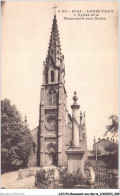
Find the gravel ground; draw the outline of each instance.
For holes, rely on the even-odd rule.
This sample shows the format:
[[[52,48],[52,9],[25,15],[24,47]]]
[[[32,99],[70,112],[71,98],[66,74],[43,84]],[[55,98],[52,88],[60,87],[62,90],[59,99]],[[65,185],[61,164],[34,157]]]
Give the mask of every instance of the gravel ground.
[[[35,176],[28,177],[20,180],[16,180],[18,179],[18,171],[13,171],[15,172],[9,172],[1,175],[1,188],[10,189],[30,189],[34,188],[35,180]]]

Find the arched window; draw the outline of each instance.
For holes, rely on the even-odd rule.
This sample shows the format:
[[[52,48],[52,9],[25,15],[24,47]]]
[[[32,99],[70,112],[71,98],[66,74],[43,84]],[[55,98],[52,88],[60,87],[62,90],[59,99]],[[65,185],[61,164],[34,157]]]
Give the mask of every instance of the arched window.
[[[46,84],[48,84],[48,69],[46,69],[46,77],[45,75],[46,79]]]
[[[52,92],[50,91],[48,95],[48,105],[52,105]]]
[[[56,105],[56,91],[53,91],[52,100],[52,105]]]
[[[51,71],[51,82],[54,82],[54,71]]]
[[[56,100],[57,102],[56,98],[56,94],[57,95],[55,90],[53,91],[50,90],[48,94],[48,105],[56,105]]]

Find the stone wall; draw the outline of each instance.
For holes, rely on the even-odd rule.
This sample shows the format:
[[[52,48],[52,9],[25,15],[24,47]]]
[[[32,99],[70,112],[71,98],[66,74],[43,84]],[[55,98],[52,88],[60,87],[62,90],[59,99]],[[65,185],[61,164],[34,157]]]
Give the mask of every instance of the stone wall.
[[[37,174],[35,173],[41,169],[39,168],[35,167],[33,168],[19,169],[18,172],[18,180],[32,176],[35,176]]]
[[[63,139],[62,143],[63,141],[62,146],[62,151],[64,152],[62,157],[63,161],[63,165],[67,166],[67,154],[66,156],[65,152],[68,148],[71,140],[72,140],[72,129],[68,126],[66,124],[65,129],[63,135]]]

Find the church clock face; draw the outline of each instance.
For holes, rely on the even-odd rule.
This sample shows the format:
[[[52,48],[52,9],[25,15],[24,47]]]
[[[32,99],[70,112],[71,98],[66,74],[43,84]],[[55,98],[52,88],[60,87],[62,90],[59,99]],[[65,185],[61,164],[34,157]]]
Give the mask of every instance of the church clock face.
[[[57,126],[56,119],[54,116],[50,116],[46,118],[45,122],[45,126],[48,130],[53,131],[56,129],[56,124]]]

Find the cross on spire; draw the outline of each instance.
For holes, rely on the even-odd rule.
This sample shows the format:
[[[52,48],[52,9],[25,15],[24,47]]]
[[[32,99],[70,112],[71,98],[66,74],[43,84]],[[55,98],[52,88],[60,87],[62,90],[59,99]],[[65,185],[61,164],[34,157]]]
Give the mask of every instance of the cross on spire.
[[[59,7],[57,6],[56,5],[56,4],[51,8],[54,9],[54,15],[56,15],[56,9]]]

